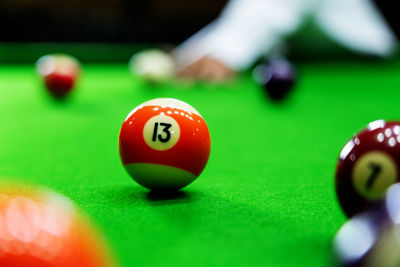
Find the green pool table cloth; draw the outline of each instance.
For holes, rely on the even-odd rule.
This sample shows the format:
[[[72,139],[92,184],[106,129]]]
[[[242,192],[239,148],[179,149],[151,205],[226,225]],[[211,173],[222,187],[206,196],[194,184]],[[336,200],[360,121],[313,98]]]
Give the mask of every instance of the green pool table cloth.
[[[328,266],[332,265],[331,242],[336,232],[346,220],[336,200],[334,185],[334,173],[339,152],[346,142],[369,122],[378,119],[400,119],[400,61],[382,62],[350,61],[298,62],[299,78],[295,90],[284,103],[271,102],[253,80],[250,73],[245,73],[233,81],[225,84],[194,83],[182,81],[172,81],[154,86],[130,75],[126,64],[83,64],[83,75],[73,94],[65,101],[55,101],[47,95],[32,65],[0,65],[0,182],[16,181],[47,186],[69,197],[90,216],[104,234],[120,266]],[[135,183],[124,170],[118,154],[118,134],[125,116],[138,104],[156,97],[173,97],[189,103],[201,113],[208,125],[211,135],[211,155],[205,170],[194,182],[176,194],[162,195],[152,193]]]

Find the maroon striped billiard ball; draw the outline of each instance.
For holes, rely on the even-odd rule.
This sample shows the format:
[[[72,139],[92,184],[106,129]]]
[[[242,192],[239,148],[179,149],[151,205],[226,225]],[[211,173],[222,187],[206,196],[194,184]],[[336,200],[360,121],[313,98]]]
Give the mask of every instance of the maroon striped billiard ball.
[[[56,54],[52,55],[47,55],[42,57],[37,61],[36,66],[37,70],[39,74],[43,78],[46,89],[56,98],[62,98],[68,95],[74,87],[75,84],[81,72],[81,68],[79,62],[74,58],[68,55],[60,54]]]
[[[367,128],[356,135],[345,145],[340,154],[336,172],[336,191],[339,202],[345,214],[350,217],[359,212],[363,211],[380,204],[389,186],[400,181],[399,177],[400,167],[400,122],[396,121],[389,121],[380,120],[369,123]]]

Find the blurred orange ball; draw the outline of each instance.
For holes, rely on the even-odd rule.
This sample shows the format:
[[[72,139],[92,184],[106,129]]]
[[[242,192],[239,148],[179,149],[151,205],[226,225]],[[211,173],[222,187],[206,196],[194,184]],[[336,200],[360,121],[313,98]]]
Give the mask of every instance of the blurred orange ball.
[[[25,266],[36,267],[73,267],[77,266],[86,267],[107,267],[114,266],[111,259],[111,255],[101,237],[94,228],[69,199],[59,194],[44,188],[21,186],[13,186],[7,185],[0,188],[0,266],[15,267]]]

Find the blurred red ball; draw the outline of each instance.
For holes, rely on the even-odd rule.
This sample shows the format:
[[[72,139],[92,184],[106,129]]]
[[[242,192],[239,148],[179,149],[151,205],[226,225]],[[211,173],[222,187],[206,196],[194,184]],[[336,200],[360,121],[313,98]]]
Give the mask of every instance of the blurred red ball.
[[[53,55],[47,55],[42,57],[37,61],[36,66],[37,71],[41,76],[44,80],[44,83],[47,89],[54,97],[58,98],[62,98],[66,96],[71,92],[74,87],[76,82],[80,75],[81,70],[80,63],[76,59],[71,56],[62,54],[55,54]]]

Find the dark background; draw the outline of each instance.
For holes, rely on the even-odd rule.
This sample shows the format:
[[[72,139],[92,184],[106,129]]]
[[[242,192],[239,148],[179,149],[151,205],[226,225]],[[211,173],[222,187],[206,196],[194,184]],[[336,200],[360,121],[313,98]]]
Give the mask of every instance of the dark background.
[[[45,42],[179,42],[185,39],[217,17],[227,0],[203,0],[199,1],[179,0],[59,0],[0,0],[0,22],[3,26],[0,41],[13,42],[30,42],[34,41]]]
[[[160,42],[177,43],[182,41],[217,17],[228,0],[103,0],[0,0],[0,22],[2,26],[1,42],[108,42],[127,43],[132,42],[139,43],[143,42],[154,43]],[[376,3],[399,37],[399,18],[396,14],[397,6],[396,1],[376,0]]]
[[[400,40],[400,17],[398,12],[400,7],[400,3],[398,1],[390,0],[374,0],[375,3],[381,11],[383,15],[386,19],[389,24],[392,28],[396,35],[398,40]]]

